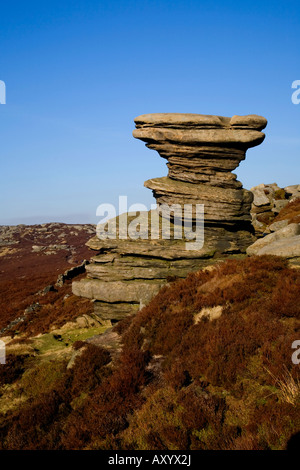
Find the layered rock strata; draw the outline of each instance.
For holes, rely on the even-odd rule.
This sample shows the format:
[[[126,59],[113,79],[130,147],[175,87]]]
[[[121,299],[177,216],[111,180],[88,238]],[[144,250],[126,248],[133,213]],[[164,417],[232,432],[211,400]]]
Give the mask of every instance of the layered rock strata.
[[[265,136],[261,131],[267,124],[266,119],[257,115],[227,117],[190,114],[150,114],[140,116],[135,119],[136,128],[133,132],[133,136],[144,141],[149,148],[158,151],[159,155],[168,160],[168,177],[152,179],[145,182],[145,186],[152,190],[158,204],[204,204],[204,215],[206,227],[218,227],[223,226],[238,230],[244,227],[251,232],[251,221],[250,210],[253,197],[250,191],[245,190],[232,172],[245,157],[246,150],[259,144],[263,141]]]
[[[116,221],[117,230],[115,238],[100,239],[96,236],[86,244],[97,253],[86,268],[87,278],[73,283],[73,293],[94,300],[95,312],[104,320],[116,321],[124,316],[132,313],[148,302],[166,282],[176,277],[185,278],[189,272],[198,270],[216,261],[222,256],[228,256],[243,252],[255,240],[251,223],[250,209],[253,198],[252,193],[243,189],[241,184],[231,172],[245,157],[246,150],[263,142],[264,134],[260,131],[266,126],[267,120],[258,116],[235,116],[231,118],[190,114],[150,114],[135,118],[136,128],[133,133],[134,137],[143,140],[149,148],[157,150],[162,157],[168,160],[169,173],[167,177],[153,179],[146,181],[145,186],[151,188],[158,203],[159,217],[159,228],[154,237],[150,226],[154,212],[150,211],[139,215],[140,229],[137,239],[126,238],[127,228],[131,226],[134,216],[126,214],[127,220],[124,233],[124,224],[121,231],[120,216]],[[170,239],[164,239],[162,227],[167,214],[161,208],[175,204],[181,206],[188,205],[204,204],[204,245],[192,250],[187,249],[187,241],[184,237],[177,239],[178,227],[182,230],[182,221],[171,220]],[[196,212],[191,210],[190,217],[194,222]]]
[[[152,240],[149,235],[149,239],[119,239],[119,230],[117,230],[117,240],[110,239],[100,240],[96,235],[86,245],[97,252],[90,260],[90,264],[86,266],[87,278],[72,283],[73,294],[93,300],[95,313],[103,320],[117,321],[127,315],[134,313],[150,301],[153,296],[157,294],[165,283],[175,278],[185,278],[189,272],[198,270],[216,261],[215,256],[216,250],[207,245],[198,251],[186,250],[186,239]],[[146,220],[151,219],[151,211],[142,214]],[[133,217],[128,216],[128,225],[132,222]]]

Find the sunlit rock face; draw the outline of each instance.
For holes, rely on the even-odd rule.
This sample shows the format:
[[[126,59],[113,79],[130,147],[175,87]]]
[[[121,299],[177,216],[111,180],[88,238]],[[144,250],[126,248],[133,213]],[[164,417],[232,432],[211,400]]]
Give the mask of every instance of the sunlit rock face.
[[[167,114],[144,114],[135,119],[136,128],[133,132],[133,136],[144,141],[149,148],[158,151],[160,155],[168,161],[168,176],[147,180],[144,185],[152,190],[158,204],[158,215],[155,210],[139,214],[139,236],[135,239],[125,236],[134,222],[135,214],[128,213],[116,218],[116,237],[104,239],[95,236],[86,244],[97,252],[86,268],[87,278],[72,283],[73,293],[94,300],[95,314],[103,320],[116,321],[146,305],[165,283],[175,278],[184,278],[192,271],[196,271],[212,264],[222,258],[245,252],[248,246],[255,242],[254,231],[251,224],[250,209],[253,197],[250,191],[245,190],[232,172],[245,157],[246,149],[260,144],[265,137],[261,130],[268,124],[264,118],[255,115],[226,117],[191,114]],[[171,216],[170,227],[170,238],[164,238],[163,224],[170,212],[164,209],[176,205],[184,209],[181,214],[186,216],[186,206],[193,207],[187,214],[192,228],[195,224],[197,213],[194,209],[197,205],[204,205],[204,243],[197,244],[192,250],[188,237],[177,238],[174,234],[182,229],[182,222]],[[159,220],[159,226],[154,232],[152,222],[155,218],[154,212]],[[125,226],[120,221],[126,218]]]
[[[149,148],[158,151],[159,155],[168,160],[168,177],[151,179],[145,182],[145,186],[152,190],[158,204],[205,204],[205,222],[207,226],[229,226],[238,228],[245,227],[251,229],[251,223],[250,210],[253,197],[250,191],[245,190],[232,172],[245,157],[247,149],[259,145],[264,139],[266,135],[260,131],[267,125],[266,119],[255,115],[226,117],[191,114],[173,114],[168,113],[141,115],[135,119],[136,128],[133,132],[133,136],[144,141]]]

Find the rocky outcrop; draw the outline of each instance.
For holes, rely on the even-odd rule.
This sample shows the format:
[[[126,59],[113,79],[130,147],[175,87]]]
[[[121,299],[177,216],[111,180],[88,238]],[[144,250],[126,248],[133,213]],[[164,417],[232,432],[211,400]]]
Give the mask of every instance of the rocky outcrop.
[[[247,255],[273,255],[285,257],[290,260],[290,263],[296,266],[300,266],[300,224],[293,223],[282,228],[259,239],[247,249]]]
[[[83,262],[77,266],[74,266],[74,267],[67,270],[62,274],[59,274],[55,285],[58,287],[62,287],[64,283],[68,280],[70,280],[79,275],[85,272],[85,269],[89,262],[88,260],[83,260]]]
[[[284,214],[283,210],[292,203],[300,199],[300,185],[294,185],[281,188],[275,183],[271,184],[261,184],[252,188],[251,191],[253,194],[253,202],[251,208],[252,223],[256,234],[258,236],[279,230],[289,224],[290,216],[289,211],[285,211],[287,217],[277,216],[281,213]]]
[[[243,252],[255,239],[251,222],[250,210],[253,197],[251,192],[245,190],[232,172],[245,157],[246,150],[261,143],[265,136],[261,131],[268,122],[263,118],[255,115],[226,117],[191,114],[149,114],[135,118],[136,128],[133,132],[133,136],[146,142],[147,147],[158,151],[163,158],[167,159],[169,172],[167,177],[151,179],[145,182],[145,186],[152,190],[158,204],[158,211],[139,213],[140,228],[138,236],[133,239],[126,235],[135,217],[131,214],[126,214],[125,231],[119,216],[116,220],[116,237],[94,237],[86,245],[98,252],[86,267],[87,278],[73,283],[73,293],[94,300],[95,312],[104,320],[115,321],[137,310],[151,299],[165,283],[177,277],[184,278],[189,272],[198,270],[216,261],[221,257]],[[164,220],[170,216],[170,206],[175,204],[180,208],[189,206],[189,210],[184,212],[193,229],[197,217],[196,204],[204,205],[204,242],[192,249],[186,232],[179,238],[177,233],[183,233],[182,220],[177,219],[171,210],[170,237],[164,237]],[[152,219],[158,217],[158,227],[153,236]]]
[[[261,184],[251,189],[254,196],[253,204],[251,209],[252,221],[258,240],[247,248],[247,255],[273,255],[285,257],[289,260],[289,263],[295,267],[300,267],[300,185],[294,185],[281,188],[275,183],[271,184]]]
[[[86,297],[94,301],[94,312],[103,320],[117,321],[125,316],[136,312],[151,300],[158,292],[165,283],[177,277],[182,278],[186,277],[189,272],[198,270],[215,261],[213,257],[216,250],[203,249],[199,251],[186,250],[184,240],[145,240],[141,239],[135,240],[100,240],[96,236],[86,244],[92,249],[99,252],[90,259],[90,264],[86,266],[87,278],[72,283],[72,290],[75,295]]]

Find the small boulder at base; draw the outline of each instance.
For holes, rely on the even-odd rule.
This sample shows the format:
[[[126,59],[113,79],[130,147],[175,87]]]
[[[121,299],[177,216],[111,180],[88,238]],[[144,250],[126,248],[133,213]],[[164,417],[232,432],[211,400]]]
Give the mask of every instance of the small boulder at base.
[[[248,255],[274,255],[281,256],[285,257],[289,259],[294,258],[300,258],[300,224],[290,224],[270,234],[265,236],[264,238],[258,239],[255,243],[248,247],[246,251]]]

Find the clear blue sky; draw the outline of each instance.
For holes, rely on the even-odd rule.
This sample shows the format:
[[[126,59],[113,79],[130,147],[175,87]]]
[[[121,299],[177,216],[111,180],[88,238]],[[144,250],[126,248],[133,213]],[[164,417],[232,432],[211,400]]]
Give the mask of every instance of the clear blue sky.
[[[246,188],[259,184],[276,182],[281,186],[300,183],[300,105],[291,104],[292,82],[300,78],[300,1],[225,1],[178,0],[150,1],[97,1],[87,0],[17,1],[0,2],[0,79],[7,83],[7,105],[0,105],[0,155],[1,159],[0,192],[1,201],[0,224],[36,223],[52,221],[77,222],[97,222],[96,207],[103,202],[117,203],[118,195],[128,195],[129,203],[141,202],[149,206],[154,200],[150,191],[142,186],[145,179],[167,175],[165,161],[132,137],[133,119],[140,114],[159,112],[187,112],[230,116],[256,113],[265,116],[269,122],[264,143],[259,147],[250,150],[236,172]]]

